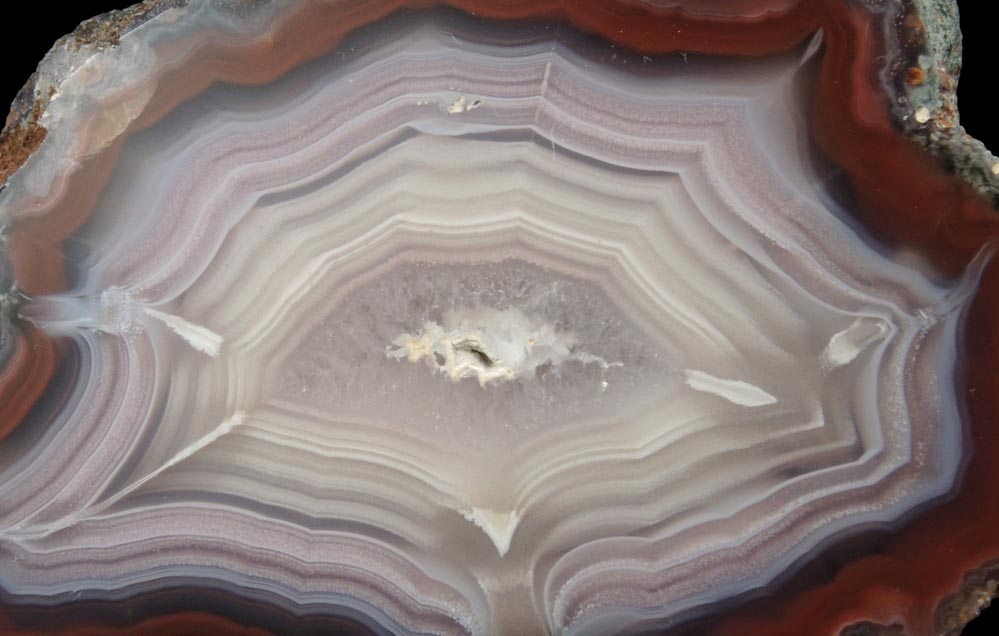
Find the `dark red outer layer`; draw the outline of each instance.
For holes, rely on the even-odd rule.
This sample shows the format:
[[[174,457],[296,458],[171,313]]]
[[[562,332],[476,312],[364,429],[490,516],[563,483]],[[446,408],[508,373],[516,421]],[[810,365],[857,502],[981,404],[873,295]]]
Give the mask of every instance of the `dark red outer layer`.
[[[104,623],[63,628],[58,632],[80,636],[192,636],[196,634],[215,634],[221,636],[268,636],[268,632],[262,629],[245,626],[214,614],[195,612],[178,612],[141,620],[131,625],[122,627],[111,626]],[[38,634],[38,630],[30,630],[26,633]],[[0,629],[5,629],[4,625],[0,622]]]
[[[688,15],[677,9],[657,9],[622,0],[452,0],[446,3],[478,16],[507,20],[528,18],[561,20],[643,54],[689,53],[753,56],[789,51],[822,29],[825,49],[813,104],[814,138],[827,157],[845,171],[859,206],[858,216],[879,240],[918,251],[947,273],[959,273],[982,248],[999,237],[999,217],[989,204],[918,146],[907,140],[893,127],[885,89],[876,75],[888,36],[879,21],[852,0],[803,0],[789,9],[766,11],[785,2],[747,0],[737,6],[753,17]],[[943,597],[958,591],[963,573],[999,556],[999,428],[996,424],[999,401],[999,261],[993,261],[986,269],[968,318],[964,341],[967,366],[964,386],[973,447],[963,485],[953,498],[920,514],[887,540],[879,553],[846,562],[826,581],[801,587],[791,582],[766,595],[726,610],[726,614],[706,624],[705,634],[720,636],[832,636],[848,625],[864,621],[903,625],[908,636],[935,635],[934,610]],[[269,81],[291,67],[332,47],[344,34],[402,7],[434,7],[430,1],[379,0],[350,3],[333,17],[331,9],[292,19],[267,45],[239,55],[268,60],[258,67],[203,63],[224,80],[250,84]],[[0,609],[0,634],[250,634],[254,631],[218,614],[180,612],[136,617],[124,625],[107,613],[84,612],[86,624],[73,624],[70,603],[51,615],[39,607],[12,605]],[[57,291],[66,285],[61,270],[60,244],[86,217],[93,202],[76,200],[77,209],[12,228],[8,245],[15,274],[27,294]],[[0,377],[0,438],[13,429],[50,382],[57,359],[54,345],[37,331],[25,329],[18,347],[35,355],[16,355]],[[147,126],[184,97],[170,97],[171,78],[166,79],[154,98],[162,105],[134,126]],[[94,167],[87,177],[103,183],[108,165]],[[321,41],[302,41],[302,33],[322,31]],[[313,30],[294,28],[308,19]],[[202,90],[207,84],[198,80],[191,90]],[[317,22],[331,25],[327,31],[314,27]]]

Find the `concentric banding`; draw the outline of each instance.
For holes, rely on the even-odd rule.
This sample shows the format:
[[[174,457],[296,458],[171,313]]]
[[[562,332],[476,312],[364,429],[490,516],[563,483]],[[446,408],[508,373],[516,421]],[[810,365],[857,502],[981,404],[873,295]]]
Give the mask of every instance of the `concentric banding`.
[[[582,38],[498,31],[488,38],[427,18],[417,26],[390,20],[357,35],[332,54],[261,89],[217,86],[130,140],[88,223],[70,239],[80,276],[73,291],[35,299],[26,311],[44,330],[73,337],[84,373],[38,454],[29,447],[0,474],[2,545],[18,557],[3,586],[20,596],[117,589],[175,576],[238,585],[281,597],[291,607],[318,603],[365,613],[387,628],[416,633],[495,633],[516,628],[587,634],[680,614],[769,582],[814,546],[875,523],[889,523],[952,488],[963,446],[954,392],[955,334],[977,270],[958,281],[937,282],[929,268],[877,247],[850,225],[807,153],[794,82],[814,52],[729,65],[703,60],[668,63],[598,48]],[[442,376],[427,360],[390,356],[394,338],[458,316],[447,328],[488,330],[513,307],[535,328],[565,335],[573,357],[547,361],[510,381],[487,383]]]

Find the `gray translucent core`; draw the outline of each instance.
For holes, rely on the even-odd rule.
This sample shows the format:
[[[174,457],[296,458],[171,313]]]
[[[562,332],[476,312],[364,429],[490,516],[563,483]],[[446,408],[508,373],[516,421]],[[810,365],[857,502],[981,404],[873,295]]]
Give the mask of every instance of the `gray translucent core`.
[[[621,419],[648,407],[674,391],[680,379],[662,352],[630,322],[597,284],[516,259],[496,263],[464,264],[407,263],[346,294],[330,314],[318,321],[281,367],[279,397],[325,411],[331,416],[357,417],[414,432],[438,433],[475,447],[512,442],[530,431],[542,431],[565,423]],[[442,372],[429,358],[414,361],[386,354],[401,334],[419,334],[427,323],[445,325],[448,316],[465,311],[481,315],[484,310],[502,316],[511,309],[571,340],[570,357],[559,361],[547,360],[514,379],[483,383],[472,377],[455,379]],[[488,349],[472,352],[487,369],[496,361]]]

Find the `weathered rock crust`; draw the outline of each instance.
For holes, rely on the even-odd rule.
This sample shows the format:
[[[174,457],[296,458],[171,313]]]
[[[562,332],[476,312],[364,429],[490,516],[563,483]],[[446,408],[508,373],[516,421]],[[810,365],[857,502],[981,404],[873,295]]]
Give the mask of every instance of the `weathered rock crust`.
[[[897,122],[906,135],[922,144],[964,180],[991,199],[993,206],[999,207],[999,160],[978,140],[972,137],[960,124],[956,92],[962,64],[962,37],[956,0],[910,0],[897,25],[897,36],[904,46],[906,38],[915,38],[914,46],[902,57],[906,63],[897,63],[889,68],[897,94],[893,103]]]
[[[101,14],[82,23],[71,33],[59,39],[18,93],[11,107],[0,137],[0,190],[4,187],[9,176],[16,172],[42,143],[47,133],[40,120],[61,78],[52,75],[46,62],[58,51],[68,52],[81,63],[96,51],[103,48],[116,46],[123,35],[168,9],[186,5],[189,0],[146,0],[126,9]]]

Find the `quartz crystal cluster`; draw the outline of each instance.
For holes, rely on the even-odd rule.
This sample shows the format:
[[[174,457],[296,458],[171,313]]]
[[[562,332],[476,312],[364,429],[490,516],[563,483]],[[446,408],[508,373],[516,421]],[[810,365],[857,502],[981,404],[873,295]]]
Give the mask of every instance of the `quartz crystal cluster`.
[[[946,64],[926,35],[924,3],[790,0],[479,1],[154,1],[97,19],[55,46],[15,106],[3,142],[0,380],[0,634],[132,634],[737,635],[937,634],[962,627],[986,598],[999,555],[997,390],[999,282],[994,256],[999,220],[981,191],[947,169]]]

